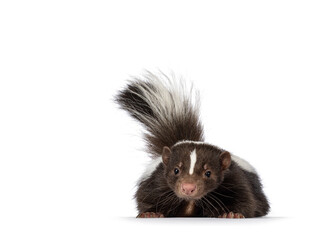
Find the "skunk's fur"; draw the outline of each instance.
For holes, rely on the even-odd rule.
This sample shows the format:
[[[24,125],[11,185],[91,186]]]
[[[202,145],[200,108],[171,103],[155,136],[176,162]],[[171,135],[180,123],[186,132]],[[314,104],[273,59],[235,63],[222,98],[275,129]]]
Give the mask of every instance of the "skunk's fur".
[[[144,138],[147,144],[147,149],[155,161],[147,171],[146,175],[141,178],[136,196],[140,217],[157,217],[162,216],[166,217],[185,216],[210,217],[254,217],[266,215],[269,210],[269,204],[262,190],[260,180],[254,168],[246,161],[220,148],[204,142],[203,128],[199,118],[199,97],[196,91],[188,90],[182,81],[178,82],[162,73],[158,75],[148,72],[141,78],[135,78],[131,80],[125,89],[119,92],[115,99],[122,109],[126,110],[132,117],[140,122],[146,131]]]
[[[147,131],[144,137],[147,144],[148,151],[155,157],[161,156],[164,146],[172,146],[176,143],[183,140],[203,141],[203,128],[199,118],[199,99],[198,94],[191,90],[187,91],[184,82],[177,83],[176,81],[169,79],[166,75],[162,74],[158,76],[148,71],[147,74],[141,79],[136,78],[129,83],[127,87],[117,95],[116,100],[121,108],[129,112],[132,117],[141,122]]]

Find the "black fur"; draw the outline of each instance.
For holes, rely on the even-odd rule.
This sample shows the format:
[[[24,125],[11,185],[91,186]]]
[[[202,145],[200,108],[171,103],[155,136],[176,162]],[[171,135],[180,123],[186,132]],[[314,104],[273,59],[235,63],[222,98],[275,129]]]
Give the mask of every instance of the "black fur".
[[[147,101],[150,95],[156,95],[158,90],[156,84],[162,80],[153,74],[149,72],[145,75],[145,79],[138,79],[132,80],[124,90],[120,91],[115,100],[121,108],[129,112],[130,115],[141,123],[148,132],[144,134],[144,138],[147,145],[147,149],[150,154],[155,157],[161,155],[164,146],[172,146],[177,142],[183,140],[203,141],[203,128],[196,110],[197,110],[186,96],[180,96],[179,101],[175,102],[173,95],[173,89],[166,88],[165,90],[172,104],[171,108],[160,109],[160,116],[153,111],[153,109],[159,106],[150,106],[150,101]],[[183,106],[181,113],[178,115],[174,115],[174,108],[178,108],[179,106]],[[162,74],[164,79],[169,77]],[[161,97],[157,100],[165,101]],[[157,105],[156,101],[154,105]]]
[[[235,162],[231,161],[230,167],[224,172],[219,171],[220,167],[218,163],[212,163],[216,169],[210,169],[218,176],[217,185],[209,188],[214,188],[206,194],[202,198],[194,200],[194,209],[190,215],[186,215],[186,207],[190,201],[178,197],[170,185],[172,185],[170,177],[166,173],[172,171],[172,167],[160,164],[150,177],[140,183],[136,196],[139,213],[148,212],[160,212],[166,217],[181,217],[185,216],[196,217],[218,217],[229,212],[241,213],[247,218],[265,216],[269,211],[269,204],[262,190],[259,177],[254,173],[247,172],[239,167]],[[221,150],[213,146],[209,146],[216,152],[221,152]],[[186,144],[194,148],[205,148],[202,146],[195,146],[191,144]],[[216,158],[211,155],[211,159]],[[204,152],[210,152],[205,149]],[[205,190],[208,187],[204,186]]]
[[[245,217],[258,217],[266,215],[269,210],[269,204],[263,192],[260,180],[257,174],[243,169],[232,160],[230,153],[212,145],[204,143],[203,130],[199,117],[197,106],[193,105],[188,96],[182,95],[177,98],[177,89],[171,88],[172,84],[163,84],[155,74],[147,73],[144,80],[136,79],[130,82],[128,86],[116,96],[116,102],[134,118],[140,122],[147,131],[144,138],[147,143],[148,151],[155,157],[162,156],[163,160],[151,175],[139,183],[138,189],[135,196],[137,201],[139,213],[151,212],[160,213],[166,217],[177,217],[181,216],[196,217],[217,217],[230,212],[240,213]],[[188,172],[191,162],[190,154],[194,150],[197,155],[197,163],[192,174]],[[183,185],[192,183],[195,188],[194,192],[186,194]],[[163,103],[169,103],[168,107],[163,107]],[[210,176],[205,174],[210,170]],[[185,142],[182,140],[191,140]]]

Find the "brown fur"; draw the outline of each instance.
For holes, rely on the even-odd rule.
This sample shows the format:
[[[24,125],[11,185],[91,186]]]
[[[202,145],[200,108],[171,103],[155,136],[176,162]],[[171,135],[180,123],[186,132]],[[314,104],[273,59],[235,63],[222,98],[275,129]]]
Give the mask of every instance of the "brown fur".
[[[168,162],[160,164],[154,173],[146,180],[141,183],[136,194],[139,212],[160,212],[166,217],[183,216],[206,217],[219,217],[225,213],[234,212],[243,214],[246,218],[266,215],[269,209],[268,203],[262,191],[258,176],[253,173],[249,173],[243,170],[235,163],[231,161],[225,169],[225,157],[230,155],[223,150],[212,145],[185,143],[171,148],[171,153]],[[196,183],[198,190],[197,195],[190,197],[181,195],[179,191],[182,182],[192,182]],[[197,162],[193,174],[189,175],[188,170],[190,166],[190,154],[195,148],[197,152]],[[209,169],[212,173],[209,179],[204,174]],[[178,167],[180,169],[179,174],[175,175],[173,170]]]
[[[152,174],[140,182],[135,196],[139,213],[143,217],[186,217],[204,217],[235,216],[255,217],[267,215],[269,209],[269,204],[262,190],[260,180],[257,174],[242,169],[232,160],[229,152],[209,144],[201,143],[195,143],[191,141],[204,141],[202,125],[200,121],[197,106],[184,94],[177,96],[178,89],[167,87],[172,85],[163,85],[154,74],[147,73],[144,79],[136,79],[130,82],[128,86],[115,97],[116,102],[134,118],[142,124],[146,131],[144,138],[147,144],[147,150],[154,157],[162,156],[162,161],[152,173]],[[190,153],[196,149],[197,159],[193,174],[189,174],[190,164]],[[180,142],[184,140],[189,140],[189,142]],[[165,79],[169,77],[163,75]],[[168,106],[163,105],[168,102]]]
[[[148,80],[136,79],[137,80],[132,80],[124,90],[119,92],[115,99],[121,108],[128,111],[131,116],[143,124],[147,131],[144,135],[144,139],[147,145],[147,150],[154,158],[162,154],[163,147],[168,146],[172,146],[177,142],[183,140],[203,141],[204,139],[203,128],[195,107],[190,100],[181,97],[180,102],[174,102],[173,94],[174,94],[172,89],[166,89],[171,99],[174,108],[181,108],[181,114],[177,115],[173,115],[171,111],[164,109],[160,116],[155,113],[150,105],[145,99],[148,98],[148,93],[155,92],[157,91],[156,86]],[[153,74],[148,72],[145,78],[156,78]],[[169,78],[163,74],[165,78]]]

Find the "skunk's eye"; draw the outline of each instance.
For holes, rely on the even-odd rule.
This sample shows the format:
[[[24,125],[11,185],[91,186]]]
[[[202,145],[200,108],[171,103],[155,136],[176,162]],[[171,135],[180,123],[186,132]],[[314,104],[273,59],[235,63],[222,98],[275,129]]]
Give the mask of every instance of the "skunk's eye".
[[[211,175],[211,171],[206,171],[205,174],[205,176],[209,178]]]
[[[179,169],[177,168],[176,169],[175,167],[174,172],[176,176],[179,172]]]

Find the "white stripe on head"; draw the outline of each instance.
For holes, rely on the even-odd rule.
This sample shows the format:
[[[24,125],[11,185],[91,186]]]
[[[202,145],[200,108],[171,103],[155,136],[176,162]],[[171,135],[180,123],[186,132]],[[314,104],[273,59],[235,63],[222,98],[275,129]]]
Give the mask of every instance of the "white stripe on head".
[[[189,174],[192,175],[194,171],[195,164],[197,160],[196,149],[195,149],[191,152],[190,157],[190,165]]]

